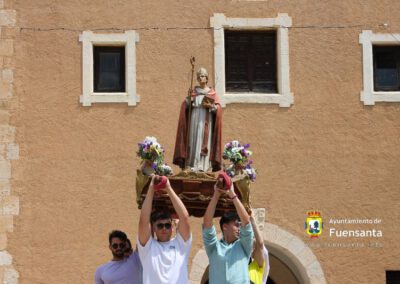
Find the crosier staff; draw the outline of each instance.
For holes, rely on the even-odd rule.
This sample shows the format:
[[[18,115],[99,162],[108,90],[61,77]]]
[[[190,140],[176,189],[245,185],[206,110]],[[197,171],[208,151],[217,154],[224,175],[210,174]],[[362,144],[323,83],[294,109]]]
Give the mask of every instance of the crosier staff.
[[[188,167],[190,151],[189,139],[190,135],[191,121],[192,101],[193,84],[194,72],[195,57],[191,56],[190,61],[191,67],[192,65],[191,76],[191,85],[188,91],[188,117],[187,127],[186,140],[186,151],[185,168],[187,168]]]

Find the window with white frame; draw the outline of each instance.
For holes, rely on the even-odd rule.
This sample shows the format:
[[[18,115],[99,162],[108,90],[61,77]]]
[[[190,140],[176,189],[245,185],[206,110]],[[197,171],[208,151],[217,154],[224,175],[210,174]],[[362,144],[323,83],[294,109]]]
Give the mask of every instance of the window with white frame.
[[[224,14],[216,13],[210,20],[210,24],[214,29],[214,61],[215,89],[221,100],[222,107],[230,103],[264,103],[277,104],[282,107],[289,107],[293,102],[293,94],[290,90],[288,28],[292,26],[292,19],[286,14],[280,14],[275,18],[227,18]]]
[[[134,105],[141,100],[136,91],[136,44],[139,40],[139,35],[134,31],[127,31],[124,33],[100,34],[96,34],[90,31],[84,31],[79,38],[82,43],[82,86],[83,92],[79,100],[83,106],[91,106],[92,103],[126,103],[130,106]]]
[[[363,72],[363,89],[360,95],[360,100],[366,105],[373,105],[377,102],[400,102],[400,34],[376,34],[369,30],[363,30],[359,37],[359,43],[362,44]]]

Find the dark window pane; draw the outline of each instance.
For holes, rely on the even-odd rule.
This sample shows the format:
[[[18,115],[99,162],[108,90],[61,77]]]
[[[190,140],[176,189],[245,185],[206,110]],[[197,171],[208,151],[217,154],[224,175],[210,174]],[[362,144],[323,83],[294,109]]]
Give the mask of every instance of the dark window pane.
[[[227,30],[225,33],[225,64],[226,90],[229,92],[250,92],[273,93],[277,93],[277,80],[276,39],[276,31],[231,31]]]
[[[374,91],[399,91],[400,89],[399,71],[400,65],[400,46],[373,46],[374,70]]]
[[[125,47],[116,47],[94,46],[94,92],[125,92]]]
[[[400,271],[386,271],[386,284],[400,284]]]

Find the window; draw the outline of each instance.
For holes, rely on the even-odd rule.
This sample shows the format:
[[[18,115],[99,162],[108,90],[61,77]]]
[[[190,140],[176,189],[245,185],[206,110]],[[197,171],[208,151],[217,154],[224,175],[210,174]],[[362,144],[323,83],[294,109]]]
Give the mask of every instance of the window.
[[[83,106],[91,106],[92,103],[127,103],[130,107],[140,101],[140,97],[136,92],[136,55],[135,50],[136,44],[139,40],[138,34],[134,31],[127,31],[122,34],[95,34],[90,31],[85,31],[79,36],[82,43],[82,86],[83,92],[79,100]]]
[[[94,92],[125,92],[125,47],[114,47],[94,46],[94,53],[93,51],[94,59]]]
[[[400,38],[400,34],[375,34],[369,30],[364,30],[359,37],[359,43],[362,44],[363,72],[363,89],[360,95],[360,100],[366,105],[373,105],[377,102],[400,102],[400,47],[399,42]]]
[[[267,93],[277,93],[276,68],[276,31],[262,31],[258,32],[238,31],[228,31],[225,31],[225,57],[226,89],[227,92],[244,92]]]
[[[399,77],[400,59],[400,46],[373,46],[374,75],[374,91],[400,91]]]
[[[262,103],[277,104],[282,107],[289,107],[293,102],[293,94],[290,90],[289,69],[289,55],[288,28],[292,26],[292,19],[286,14],[280,14],[275,18],[228,18],[223,14],[215,13],[210,20],[210,24],[214,29],[214,79],[216,91],[220,98],[222,107],[230,103]]]
[[[400,271],[386,271],[386,284],[400,284]]]

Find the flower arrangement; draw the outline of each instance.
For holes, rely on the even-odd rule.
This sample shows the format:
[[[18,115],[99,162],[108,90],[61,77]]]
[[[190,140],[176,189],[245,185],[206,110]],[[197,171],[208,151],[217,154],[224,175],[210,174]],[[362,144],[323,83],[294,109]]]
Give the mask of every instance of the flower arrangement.
[[[172,169],[171,167],[166,164],[163,164],[159,166],[155,169],[156,174],[163,176],[171,175],[173,174]]]
[[[143,142],[138,143],[138,147],[137,156],[142,159],[142,170],[144,174],[148,174],[155,173],[159,175],[172,175],[172,168],[168,166],[168,165],[164,163],[164,155],[165,151],[161,145],[157,141],[156,137],[147,136]]]
[[[223,158],[226,160],[228,160],[232,163],[227,167],[225,168],[225,172],[231,177],[240,174],[244,174],[248,176],[251,181],[255,181],[256,177],[256,170],[251,166],[253,161],[248,158],[252,155],[252,151],[249,150],[250,144],[241,145],[238,140],[234,140],[224,145]]]

